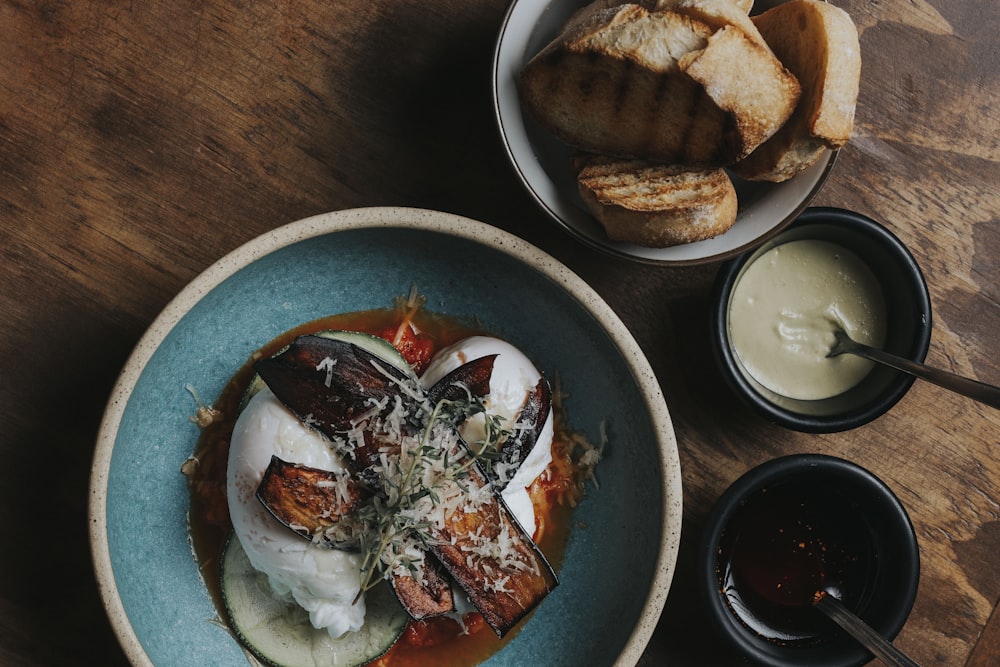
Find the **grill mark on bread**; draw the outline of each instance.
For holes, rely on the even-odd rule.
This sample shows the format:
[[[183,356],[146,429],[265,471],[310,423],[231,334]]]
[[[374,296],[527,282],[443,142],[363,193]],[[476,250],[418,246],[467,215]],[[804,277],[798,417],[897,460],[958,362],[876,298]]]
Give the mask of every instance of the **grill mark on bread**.
[[[649,10],[637,4],[614,4],[617,0],[598,0],[575,13],[557,37],[525,65],[521,78],[521,100],[528,111],[565,144],[588,151],[669,162],[689,161],[694,165],[720,165],[736,161],[764,139],[782,112],[774,107],[781,93],[764,93],[765,103],[757,104],[754,93],[744,90],[743,77],[731,71],[744,63],[729,61],[729,56],[751,53],[764,40],[730,24],[720,30],[704,22],[684,13],[693,9]],[[746,75],[767,90],[784,87],[775,83],[776,67],[764,57],[755,56],[753,73]],[[737,113],[737,124],[720,111],[721,107]],[[717,34],[726,32],[727,40],[713,48]],[[709,99],[697,91],[702,88],[709,89]],[[752,23],[744,16],[750,31],[756,31]],[[692,66],[699,76],[692,76],[688,68]],[[709,56],[704,64],[699,64],[704,54]],[[721,86],[714,85],[721,74]]]
[[[597,155],[584,155],[574,160],[580,194],[588,209],[603,226],[609,237],[616,241],[652,247],[664,247],[707,239],[727,231],[734,223],[738,206],[734,186],[723,169],[694,169],[639,160],[618,159]]]
[[[595,85],[595,77],[585,77],[577,78],[577,86],[584,99],[589,99],[593,92]],[[583,54],[587,62],[590,67],[596,67],[600,58],[599,54],[592,52],[587,52]]]
[[[626,108],[626,104],[631,95],[634,94],[632,70],[634,70],[634,66],[631,61],[625,60],[623,65],[626,75],[618,78],[617,82],[615,82],[615,89],[613,106],[614,114],[618,116],[623,114]]]

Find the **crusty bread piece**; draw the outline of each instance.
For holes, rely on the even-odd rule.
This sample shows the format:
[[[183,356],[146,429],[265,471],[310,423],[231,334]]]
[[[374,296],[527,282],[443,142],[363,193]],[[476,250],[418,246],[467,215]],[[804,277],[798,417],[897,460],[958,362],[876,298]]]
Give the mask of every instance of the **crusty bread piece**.
[[[812,135],[824,140],[832,147],[840,147],[848,141],[852,132],[860,81],[861,61],[859,38],[856,27],[848,13],[842,9],[821,0],[792,0],[755,17],[754,21],[765,40],[793,72],[798,71],[809,84],[810,94],[803,105]]]
[[[815,163],[827,148],[839,148],[847,142],[852,132],[860,81],[861,59],[857,30],[849,15],[837,6],[816,0],[791,0],[754,18],[754,22],[772,50],[797,77],[802,87],[802,95],[795,111],[783,128],[744,160],[732,167],[735,174],[747,179],[779,182],[788,179]]]
[[[741,143],[736,159],[745,157],[782,127],[795,109],[800,95],[800,84],[760,39],[749,38],[742,29],[731,24],[714,33],[709,39],[707,47],[700,52],[691,53],[680,60],[680,67],[684,72],[703,85],[706,92],[720,108],[730,113],[736,122]]]
[[[583,150],[619,156],[703,166],[721,166],[742,158],[779,128],[791,113],[798,96],[798,84],[760,40],[747,36],[746,31],[729,26],[716,31],[703,22],[674,11],[652,11],[635,4],[617,4],[612,0],[599,0],[577,12],[558,36],[523,67],[519,83],[522,104],[542,125],[566,143]],[[758,87],[764,94],[748,93],[747,85]]]
[[[737,198],[733,184],[724,170],[719,168],[697,170],[675,165],[592,155],[576,159],[577,181],[580,194],[589,211],[601,223],[611,240],[658,248],[709,239],[727,231],[736,222]]]

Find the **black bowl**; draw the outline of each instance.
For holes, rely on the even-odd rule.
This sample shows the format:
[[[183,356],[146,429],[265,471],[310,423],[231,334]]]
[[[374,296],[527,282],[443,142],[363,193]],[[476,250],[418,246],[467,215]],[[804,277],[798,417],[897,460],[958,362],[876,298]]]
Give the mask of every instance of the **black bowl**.
[[[814,582],[803,575],[808,558],[802,561],[802,545],[822,546],[824,580],[819,586],[831,585],[845,605],[887,639],[892,640],[903,626],[911,610],[917,591],[919,575],[919,552],[914,530],[904,507],[888,487],[873,474],[848,461],[824,455],[790,455],[766,463],[744,474],[721,496],[710,513],[698,548],[699,588],[716,628],[737,650],[761,665],[781,666],[842,667],[866,663],[873,656],[808,602]],[[776,605],[775,569],[782,561],[790,576],[780,582],[806,596],[793,592]],[[760,595],[763,580],[770,589]],[[786,606],[793,597],[799,606]],[[795,545],[789,553],[785,539]]]
[[[870,422],[885,413],[903,397],[914,381],[913,376],[878,365],[859,383],[844,393],[821,400],[798,400],[779,395],[759,383],[745,371],[731,344],[728,319],[732,293],[747,266],[776,245],[799,239],[817,239],[836,243],[850,250],[869,266],[881,286],[887,307],[886,351],[919,362],[924,360],[929,346],[932,327],[930,297],[922,272],[912,255],[897,237],[873,220],[858,213],[836,208],[814,207],[808,209],[785,231],[756,249],[724,263],[718,272],[713,290],[712,343],[714,356],[730,389],[746,404],[767,420],[797,431],[818,433],[848,430]]]

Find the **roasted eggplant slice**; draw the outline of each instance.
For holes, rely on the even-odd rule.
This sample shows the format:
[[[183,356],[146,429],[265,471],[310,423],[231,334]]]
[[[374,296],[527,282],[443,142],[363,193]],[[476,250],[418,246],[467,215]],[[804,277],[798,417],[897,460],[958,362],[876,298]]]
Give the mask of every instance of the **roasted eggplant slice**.
[[[340,474],[287,462],[273,455],[257,490],[257,498],[277,520],[302,537],[342,549],[356,547],[358,542],[357,525],[346,516],[370,495],[360,485]],[[396,574],[389,580],[400,603],[413,618],[419,620],[452,612],[456,608],[451,592],[451,585],[441,569],[441,565],[428,554],[421,567],[423,584],[410,574]]]
[[[551,391],[548,381],[541,377],[532,392],[528,397],[517,418],[517,425],[512,435],[501,444],[501,460],[515,471],[528,456],[534,447],[549,415],[551,408]],[[498,484],[502,490],[508,480],[498,480]]]
[[[389,363],[349,342],[313,335],[305,335],[297,338],[278,355],[258,361],[253,367],[280,401],[301,420],[328,435],[335,435],[354,428],[355,422],[371,412],[374,405],[401,395],[411,386],[417,387],[415,376],[408,375]]]
[[[520,526],[498,493],[494,492],[490,500],[471,511],[460,509],[451,512],[446,519],[446,527],[433,537],[430,548],[451,576],[462,588],[496,634],[501,638],[559,584],[555,573],[537,546]],[[476,469],[471,469],[469,478],[463,481],[472,495],[489,483]]]
[[[348,522],[341,521],[347,516],[370,494],[347,473],[336,473],[284,461],[277,456],[273,456],[256,491],[256,497],[277,520],[290,529],[308,539],[328,543],[338,548],[350,548],[356,545],[357,537]]]
[[[339,548],[354,548],[358,543],[357,524],[351,521],[349,515],[369,494],[363,487],[344,475],[284,461],[273,455],[271,461],[256,492],[256,497],[278,521],[304,538]],[[438,562],[429,555],[425,558],[422,570],[422,583],[409,574],[394,574],[389,581],[399,601],[411,616],[418,620],[451,612],[455,609],[451,587]]]
[[[401,444],[410,436],[431,433],[433,406],[442,400],[457,401],[487,394],[495,356],[483,357],[453,371],[428,391],[422,389],[414,376],[347,342],[314,336],[301,336],[277,356],[258,362],[254,367],[279,400],[299,418],[338,444],[360,488],[380,489],[375,477],[388,459],[402,456]],[[426,521],[428,534],[421,540],[429,551],[423,560],[424,573],[421,579],[396,574],[392,582],[398,597],[416,619],[452,610],[447,579],[434,569],[438,564],[459,584],[498,636],[504,636],[558,584],[554,571],[506,506],[496,487],[476,465],[460,465],[463,475],[446,482],[458,502],[440,507],[444,521]],[[541,381],[521,412],[519,426],[502,455],[517,463],[532,449],[549,411],[551,399],[547,382]],[[287,525],[297,524],[302,518],[316,520],[316,509],[297,508]],[[414,492],[406,486],[406,496],[436,497],[441,488],[424,488]],[[390,496],[404,493],[391,475],[384,480]],[[441,425],[459,439],[453,424],[446,420]],[[430,445],[421,441],[417,449],[422,453]],[[448,459],[446,450],[438,452]]]
[[[431,554],[426,554],[422,568],[423,582],[408,574],[394,574],[390,579],[391,586],[401,604],[413,619],[421,620],[453,612],[455,608],[451,585],[440,564]]]
[[[441,378],[428,391],[428,397],[431,404],[435,404],[442,400],[459,400],[468,398],[469,396],[480,397],[486,396],[490,391],[490,381],[497,354],[482,357],[466,363],[453,370]]]

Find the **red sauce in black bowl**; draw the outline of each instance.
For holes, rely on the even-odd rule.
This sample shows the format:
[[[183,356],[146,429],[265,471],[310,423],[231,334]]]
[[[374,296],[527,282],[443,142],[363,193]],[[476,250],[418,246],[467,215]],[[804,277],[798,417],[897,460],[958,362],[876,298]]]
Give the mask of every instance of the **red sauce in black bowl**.
[[[718,499],[707,517],[697,548],[699,586],[704,611],[722,639],[754,663],[776,667],[857,667],[872,658],[865,648],[812,606],[812,595],[819,590],[829,591],[885,638],[892,640],[903,626],[915,600],[919,575],[919,551],[914,530],[903,505],[884,482],[855,464],[839,458],[820,454],[797,454],[770,460],[743,474]]]
[[[864,518],[839,491],[822,485],[787,482],[764,488],[748,498],[734,514],[720,542],[717,567],[726,601],[735,616],[750,629],[765,639],[780,642],[815,642],[830,634],[829,621],[811,606],[816,591],[827,590],[854,609],[863,606],[874,574],[873,565],[876,557],[868,525]]]

